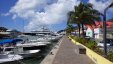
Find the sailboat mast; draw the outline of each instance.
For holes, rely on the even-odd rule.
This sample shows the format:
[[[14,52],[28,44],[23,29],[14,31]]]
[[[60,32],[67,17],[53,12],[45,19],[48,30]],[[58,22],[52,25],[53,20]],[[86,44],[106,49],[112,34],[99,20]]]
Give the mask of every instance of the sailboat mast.
[[[24,33],[24,20],[23,22],[23,35]]]

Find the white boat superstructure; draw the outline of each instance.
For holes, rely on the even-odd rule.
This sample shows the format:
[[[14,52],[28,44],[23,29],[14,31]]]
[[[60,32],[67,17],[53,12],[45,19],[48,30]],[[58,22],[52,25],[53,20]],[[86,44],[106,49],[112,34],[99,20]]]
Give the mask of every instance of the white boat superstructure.
[[[50,39],[46,37],[41,37],[35,40],[38,40],[36,41],[43,42],[50,42],[51,39]]]
[[[49,44],[51,43],[49,41],[41,40],[32,40],[29,42],[34,43],[35,43],[39,45],[44,44],[46,45]]]
[[[19,38],[24,38],[23,41],[20,42],[15,45],[18,46],[27,47],[40,46],[44,46],[48,44],[50,44],[50,40],[48,40],[48,39],[44,37],[33,36],[27,35],[29,36],[24,35],[21,37]]]
[[[35,30],[31,32],[37,34],[35,35],[39,37],[37,40],[43,41],[41,40],[45,41],[43,40],[48,41],[50,41],[56,38],[55,37],[56,34],[48,29],[48,28],[44,26],[39,30]]]
[[[34,40],[31,41],[23,43],[17,43],[16,46],[17,46],[20,47],[18,46],[23,47],[27,47],[40,46],[44,46],[50,43],[51,42],[41,42]]]

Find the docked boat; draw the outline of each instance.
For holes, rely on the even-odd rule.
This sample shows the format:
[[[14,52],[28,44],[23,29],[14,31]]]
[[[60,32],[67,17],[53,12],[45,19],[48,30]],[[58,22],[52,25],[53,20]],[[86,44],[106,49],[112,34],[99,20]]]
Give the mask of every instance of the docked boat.
[[[39,38],[37,36],[23,35],[22,35],[18,37],[24,40],[22,41],[21,42],[16,44],[17,47],[23,47],[24,50],[28,50],[39,49],[43,48],[47,46],[47,44],[50,44],[50,42],[44,40],[46,39],[41,38],[43,39],[36,40]]]
[[[30,49],[34,48],[33,47],[41,49],[39,48],[43,48],[47,46],[45,45],[51,44],[51,41],[58,40],[54,33],[45,27],[40,28],[42,29],[31,31],[31,33],[26,33],[23,35],[19,35],[19,39],[20,38],[24,39],[23,42],[19,43],[18,42],[16,46],[21,46],[25,49],[29,48]]]
[[[23,47],[17,47],[13,49],[11,54],[18,54],[22,56],[23,58],[34,57],[36,53],[37,54],[40,50],[39,49],[35,50],[23,50]]]
[[[27,47],[40,46],[44,46],[50,43],[50,42],[43,41],[37,40],[28,40],[30,39],[26,40],[20,42],[15,45],[18,46],[23,47]]]
[[[11,40],[13,39],[5,39],[1,41],[0,42],[0,50],[1,48],[0,53],[0,63],[3,63],[15,61],[22,59],[24,58],[20,55],[16,54],[11,54],[10,55],[11,51],[7,51],[5,46],[8,46],[9,43],[14,42],[16,41],[16,39]],[[17,40],[17,41],[21,41],[19,40]]]
[[[34,34],[39,37],[38,38],[37,40],[41,41],[45,41],[48,42],[46,41],[50,42],[56,40],[58,40],[59,36],[54,33],[55,32],[50,31],[47,27],[43,26],[41,29],[32,31],[30,32]]]
[[[45,48],[47,45],[48,44],[51,42],[42,42],[31,40],[33,41],[27,41],[19,43],[16,44],[17,47],[23,47],[24,50],[32,50]]]
[[[40,51],[41,50],[23,50],[23,47],[21,46],[11,45],[12,43],[15,44],[16,42],[16,44],[23,42],[23,40],[19,39],[7,39],[3,40],[0,44],[2,45],[1,48],[2,49],[4,53],[2,55],[5,56],[7,55],[3,55],[6,54],[10,54],[12,58],[12,55],[17,55],[15,56],[20,55],[25,58],[28,57],[34,57],[32,56]],[[9,43],[10,45],[11,46],[8,45]],[[17,43],[17,42],[18,42],[19,43]],[[7,44],[7,45],[6,46],[6,44]],[[12,50],[9,50],[10,49]],[[4,52],[4,51],[5,51],[6,52]],[[8,57],[9,56],[7,56],[7,57]]]
[[[20,55],[14,54],[0,54],[0,63],[3,63],[15,61],[23,59],[24,58]]]

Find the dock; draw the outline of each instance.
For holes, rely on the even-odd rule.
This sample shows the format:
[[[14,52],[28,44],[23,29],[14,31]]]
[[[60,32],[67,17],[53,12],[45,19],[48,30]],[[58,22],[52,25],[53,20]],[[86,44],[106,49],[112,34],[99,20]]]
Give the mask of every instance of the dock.
[[[77,54],[75,51],[76,45],[75,44],[70,41],[72,40],[68,40],[70,39],[66,36],[64,36],[60,41],[58,44],[58,45],[55,46],[52,50],[45,58],[41,63],[42,64],[96,64],[85,54]]]

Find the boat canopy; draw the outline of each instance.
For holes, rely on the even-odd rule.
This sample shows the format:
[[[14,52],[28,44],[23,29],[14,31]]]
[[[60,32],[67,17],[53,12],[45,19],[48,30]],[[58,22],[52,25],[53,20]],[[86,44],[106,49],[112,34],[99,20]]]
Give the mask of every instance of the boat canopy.
[[[20,41],[24,41],[21,39],[5,39],[1,41],[0,40],[0,45],[6,44],[9,43],[15,43]]]

